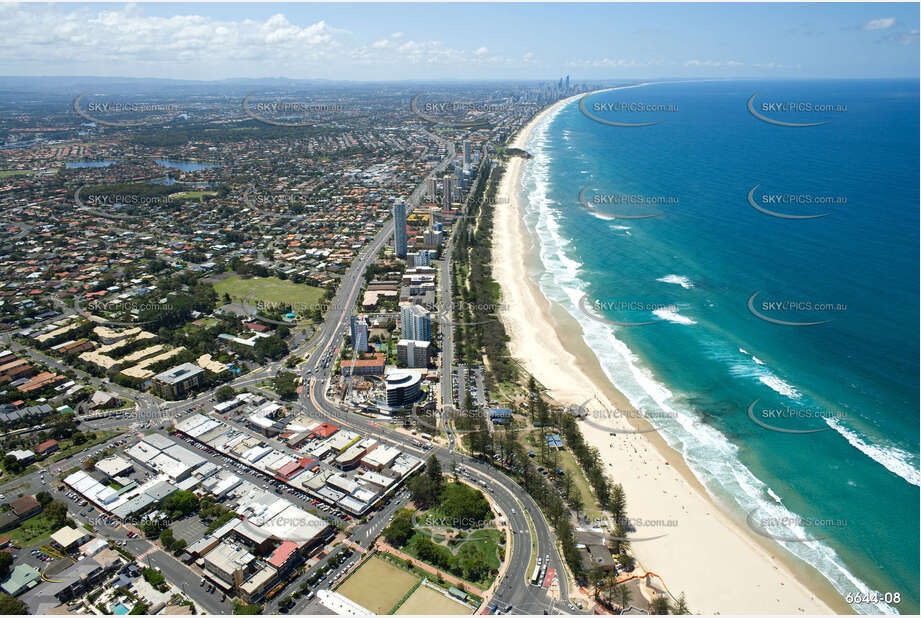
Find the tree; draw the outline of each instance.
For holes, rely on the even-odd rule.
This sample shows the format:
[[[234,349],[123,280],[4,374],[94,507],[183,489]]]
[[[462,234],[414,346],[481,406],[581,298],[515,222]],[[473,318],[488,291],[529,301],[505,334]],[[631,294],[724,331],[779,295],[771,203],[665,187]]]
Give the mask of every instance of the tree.
[[[24,467],[22,463],[15,456],[11,455],[6,455],[3,460],[3,466],[6,471],[14,474],[18,473],[22,471]]]
[[[65,525],[68,518],[68,510],[66,505],[60,502],[53,501],[44,508],[46,519],[51,522],[53,528],[59,528]]]
[[[625,609],[629,606],[631,598],[631,594],[628,588],[625,584],[617,584],[614,589],[615,591],[615,596],[620,606]]]
[[[434,485],[440,487],[443,485],[443,478],[441,464],[437,458],[433,453],[427,462],[425,471],[426,475],[433,484]]]
[[[4,593],[0,593],[0,614],[5,615],[25,615],[28,611],[28,606],[22,601]]]
[[[280,398],[284,400],[292,400],[297,398],[297,389],[296,376],[293,372],[281,371],[274,377],[273,388]]]
[[[142,524],[141,528],[146,537],[151,538],[159,538],[163,531],[158,521],[149,519]]]
[[[626,514],[626,500],[624,491],[621,484],[617,483],[611,487],[608,507],[615,521],[619,521],[625,518]]]
[[[143,578],[154,587],[156,588],[162,585],[165,581],[165,577],[159,572],[154,569],[150,568],[145,568],[142,572]]]
[[[173,549],[176,540],[171,529],[167,528],[161,532],[160,536],[160,540],[164,547],[168,551]]]
[[[689,608],[687,604],[684,592],[682,592],[673,606],[672,605],[671,613],[677,615],[687,615],[691,613]]]
[[[176,520],[186,516],[198,510],[199,504],[199,499],[193,492],[185,490],[180,490],[167,497],[162,504],[162,509],[168,513],[171,520]]]
[[[53,497],[46,491],[42,491],[37,494],[36,498],[40,504],[44,507],[48,505],[53,501]]]
[[[215,390],[215,398],[217,402],[224,402],[234,398],[236,396],[236,392],[233,387],[228,385],[224,385]]]
[[[0,552],[0,580],[4,580],[9,576],[13,562],[13,559],[11,554],[7,552]]]
[[[404,509],[400,511],[387,528],[384,529],[383,534],[388,543],[397,548],[402,547],[412,536],[415,531],[413,524],[411,512]]]
[[[656,615],[667,615],[669,612],[669,603],[667,598],[663,595],[658,595],[649,606],[650,613]]]
[[[628,553],[630,546],[628,538],[629,531],[622,521],[618,521],[615,525],[612,541],[612,551],[620,556]]]
[[[447,485],[442,491],[439,500],[439,509],[449,520],[449,526],[461,528],[483,527],[488,519],[492,519],[492,512],[488,502],[482,492],[476,489],[460,483]]]

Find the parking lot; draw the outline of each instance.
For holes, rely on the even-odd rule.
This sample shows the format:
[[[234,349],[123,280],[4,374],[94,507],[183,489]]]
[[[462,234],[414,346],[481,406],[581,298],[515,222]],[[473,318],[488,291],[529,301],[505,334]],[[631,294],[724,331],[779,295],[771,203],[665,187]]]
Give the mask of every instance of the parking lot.
[[[307,494],[265,474],[241,463],[177,432],[173,432],[171,436],[174,441],[182,441],[201,452],[206,456],[226,469],[233,469],[236,474],[280,495],[287,494],[299,502],[301,506],[312,512],[333,522],[337,521],[347,525],[352,520],[352,516],[337,507],[329,505],[320,500],[312,498]],[[231,501],[227,506],[233,506]],[[326,515],[319,515],[318,511]]]

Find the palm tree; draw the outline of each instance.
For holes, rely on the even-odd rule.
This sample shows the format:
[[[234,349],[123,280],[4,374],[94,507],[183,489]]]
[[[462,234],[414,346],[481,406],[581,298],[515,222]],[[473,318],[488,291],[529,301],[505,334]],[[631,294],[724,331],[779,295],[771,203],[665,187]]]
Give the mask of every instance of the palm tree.
[[[671,613],[677,615],[687,615],[691,613],[687,605],[685,595],[683,591],[679,596],[676,603],[672,606]]]
[[[616,584],[615,594],[618,600],[618,604],[624,609],[630,606],[631,594],[626,584]]]
[[[654,599],[649,608],[650,613],[656,615],[667,615],[669,612],[669,604],[668,600],[664,595],[660,594]]]

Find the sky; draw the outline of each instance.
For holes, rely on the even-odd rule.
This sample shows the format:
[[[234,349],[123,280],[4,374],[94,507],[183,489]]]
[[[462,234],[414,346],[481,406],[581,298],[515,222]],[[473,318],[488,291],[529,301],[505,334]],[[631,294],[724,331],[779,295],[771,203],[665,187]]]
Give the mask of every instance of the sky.
[[[271,77],[347,80],[441,80],[548,79],[571,74],[574,81],[628,78],[713,77],[816,78],[919,77],[919,3],[716,4],[557,4],[543,3],[487,4],[302,4],[268,3],[0,4],[0,75],[37,76],[64,75],[209,79]]]

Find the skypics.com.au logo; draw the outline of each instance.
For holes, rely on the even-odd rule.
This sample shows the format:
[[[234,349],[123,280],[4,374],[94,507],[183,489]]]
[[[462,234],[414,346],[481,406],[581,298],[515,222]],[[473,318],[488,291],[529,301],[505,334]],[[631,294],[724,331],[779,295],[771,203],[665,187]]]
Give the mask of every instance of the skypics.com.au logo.
[[[758,183],[747,193],[747,200],[750,206],[761,213],[777,218],[789,220],[805,220],[823,218],[834,213],[826,209],[829,207],[842,207],[848,203],[847,196],[837,195],[826,195],[807,193],[767,193],[763,192],[757,198],[754,193],[762,186]],[[815,208],[821,209],[822,213],[809,212]],[[793,212],[783,212],[784,207]]]
[[[113,301],[101,300],[92,300],[84,305],[76,296],[72,298],[74,311],[82,317],[94,323],[102,326],[125,327],[138,327],[157,322],[157,318],[152,320],[151,315],[173,310],[173,305],[165,303],[130,300],[117,300]],[[65,307],[71,306],[58,296],[53,296],[54,302]]]
[[[90,94],[85,92],[76,96],[72,103],[73,111],[82,118],[97,125],[116,128],[131,128],[170,123],[183,114],[182,108],[177,104],[158,101],[143,100],[124,96],[118,97],[96,94]]]
[[[502,315],[511,311],[509,304],[495,303],[475,303],[467,301],[450,302],[422,303],[417,305],[428,311],[431,320],[445,326],[463,327],[480,325],[501,320]]]
[[[622,327],[645,326],[670,321],[664,318],[672,317],[672,321],[680,321],[679,314],[679,307],[676,303],[665,301],[652,301],[645,299],[622,298],[611,300],[590,300],[589,294],[585,293],[579,300],[578,307],[583,314],[593,320],[612,326]],[[644,315],[651,313],[658,319],[650,320],[642,320],[632,319],[632,316],[639,314]],[[611,319],[605,317],[605,312],[623,315],[623,318]]]
[[[410,100],[410,110],[415,116],[434,124],[457,128],[489,128],[497,117],[515,110],[516,104],[505,101],[498,101],[446,98],[439,99],[433,95],[417,94]]]
[[[746,106],[750,114],[760,121],[777,126],[792,128],[798,128],[815,127],[829,124],[831,120],[826,119],[812,122],[798,122],[790,120],[780,120],[779,118],[785,116],[799,119],[807,115],[817,113],[827,117],[832,114],[848,112],[847,105],[841,103],[817,102],[802,100],[779,100],[756,103],[755,99],[760,92],[755,92],[747,101]]]
[[[331,306],[327,303],[305,303],[296,301],[288,302],[278,302],[259,299],[252,299],[255,293],[251,292],[241,301],[241,305],[248,318],[267,324],[295,328],[315,324],[322,319]]]
[[[665,122],[665,118],[658,118],[664,114],[678,113],[679,109],[678,104],[666,103],[656,103],[640,101],[598,101],[589,103],[588,99],[592,94],[586,94],[579,101],[580,112],[586,117],[596,122],[609,126],[625,128],[637,128],[654,126]],[[643,118],[643,121],[627,120],[629,118]],[[651,117],[657,118],[653,120],[644,120]]]
[[[579,193],[578,201],[583,207],[602,219],[619,220],[637,220],[654,218],[664,216],[663,208],[679,206],[680,201],[677,196],[610,193],[603,193],[593,190],[591,186],[585,186]]]
[[[847,305],[843,303],[821,301],[801,298],[781,297],[767,297],[756,301],[762,292],[757,290],[748,299],[747,306],[750,313],[759,319],[777,325],[797,327],[818,326],[833,321],[830,317],[819,320],[807,320],[806,317],[818,316],[825,317],[835,314],[842,313],[847,310]],[[791,318],[802,318],[797,320]]]
[[[244,115],[249,118],[270,126],[293,128],[306,127],[335,122],[343,120],[349,110],[341,103],[329,101],[318,101],[309,99],[301,95],[290,94],[271,97],[264,95],[260,95],[254,92],[249,94],[242,100],[241,105]]]

